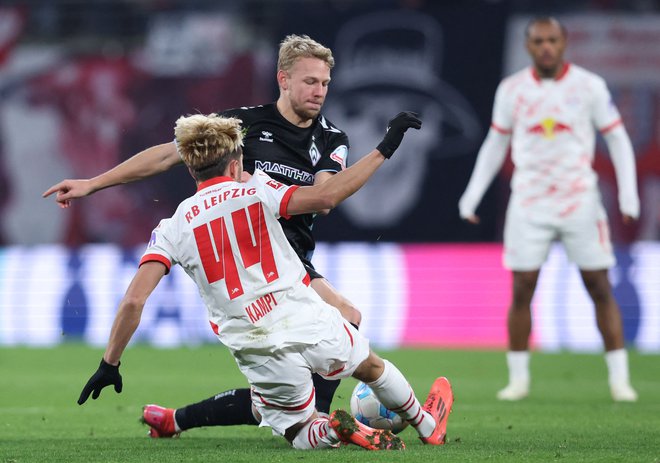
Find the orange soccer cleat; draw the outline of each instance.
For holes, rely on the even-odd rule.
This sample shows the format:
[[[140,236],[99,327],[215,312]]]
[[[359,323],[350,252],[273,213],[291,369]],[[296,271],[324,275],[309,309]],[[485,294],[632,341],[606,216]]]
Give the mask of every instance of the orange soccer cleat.
[[[453,399],[453,393],[448,379],[444,377],[439,377],[434,382],[423,406],[423,410],[431,414],[436,422],[436,426],[433,432],[429,437],[419,437],[425,444],[432,445],[444,445],[446,440],[446,431],[448,418],[452,409]]]
[[[142,422],[150,427],[149,435],[153,438],[164,438],[179,437],[180,433],[176,431],[174,421],[174,414],[175,410],[166,408],[154,404],[150,404],[143,407],[143,414],[141,420]]]
[[[331,428],[335,431],[342,442],[354,444],[368,450],[405,450],[405,443],[399,437],[388,430],[383,430],[371,428],[359,422],[347,412],[343,410],[336,410],[329,416],[329,421]]]

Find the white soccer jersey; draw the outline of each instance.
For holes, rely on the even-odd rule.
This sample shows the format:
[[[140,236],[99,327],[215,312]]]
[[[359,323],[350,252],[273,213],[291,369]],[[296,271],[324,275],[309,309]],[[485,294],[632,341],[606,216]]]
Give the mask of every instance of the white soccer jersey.
[[[620,125],[621,118],[603,79],[579,66],[567,64],[557,79],[539,79],[533,68],[527,68],[503,80],[496,93],[493,114],[492,128],[504,134],[511,134],[512,158],[515,168],[511,184],[513,202],[537,214],[566,216],[576,209],[587,195],[597,194],[597,176],[592,167],[595,144],[595,129],[605,133]]]
[[[293,344],[315,344],[322,339],[321,332],[325,324],[324,316],[310,306],[322,301],[308,285],[309,278],[300,260],[289,244],[277,220],[281,216],[286,217],[287,204],[297,186],[286,186],[270,178],[267,174],[257,170],[247,183],[234,182],[230,177],[218,177],[201,183],[196,194],[181,203],[172,217],[162,221],[152,234],[151,240],[141,262],[160,261],[168,267],[178,263],[195,282],[207,307],[210,323],[220,340],[246,363],[255,365],[265,360],[260,355]]]

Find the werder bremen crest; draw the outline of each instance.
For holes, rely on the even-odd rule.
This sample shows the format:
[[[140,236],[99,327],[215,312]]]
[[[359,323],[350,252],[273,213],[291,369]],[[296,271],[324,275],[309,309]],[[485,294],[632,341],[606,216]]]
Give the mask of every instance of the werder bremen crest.
[[[320,153],[315,143],[316,142],[313,142],[309,150],[309,154],[312,165],[316,165],[320,159]]]

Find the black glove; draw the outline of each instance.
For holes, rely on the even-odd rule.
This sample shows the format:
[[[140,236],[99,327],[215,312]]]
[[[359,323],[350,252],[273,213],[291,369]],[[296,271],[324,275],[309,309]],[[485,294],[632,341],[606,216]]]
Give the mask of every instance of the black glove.
[[[119,372],[119,368],[120,362],[116,367],[107,363],[102,359],[98,369],[89,380],[83,389],[81,394],[77,402],[80,405],[84,404],[93,391],[92,397],[95,401],[99,397],[101,390],[112,383],[116,392],[121,394],[122,388],[122,378]]]
[[[399,146],[402,141],[404,134],[408,128],[421,129],[421,121],[416,113],[408,111],[398,113],[393,119],[388,122],[387,132],[381,142],[376,148],[388,159],[390,158]]]

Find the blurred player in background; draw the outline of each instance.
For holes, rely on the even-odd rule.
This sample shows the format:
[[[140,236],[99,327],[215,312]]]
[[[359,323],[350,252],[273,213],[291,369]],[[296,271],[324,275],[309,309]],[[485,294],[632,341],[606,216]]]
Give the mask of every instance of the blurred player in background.
[[[637,191],[635,161],[631,143],[618,111],[602,78],[563,59],[567,38],[566,30],[555,18],[543,17],[532,20],[526,28],[526,45],[533,62],[532,66],[504,79],[496,91],[491,128],[480,150],[470,181],[459,203],[460,216],[472,223],[478,223],[476,208],[505,158],[510,143],[514,170],[504,232],[504,263],[513,273],[513,295],[508,317],[509,349],[507,356],[510,383],[496,395],[500,400],[518,400],[528,396],[530,383],[529,362],[529,338],[531,331],[531,303],[541,267],[546,259],[553,239],[561,240],[569,257],[579,268],[583,282],[595,306],[597,324],[604,343],[611,395],[615,401],[637,401],[637,392],[631,387],[620,312],[608,279],[608,270],[615,262],[608,230],[608,222],[597,185],[597,176],[592,167],[597,129],[606,141],[615,168],[619,194],[619,206],[625,224],[638,218],[640,206]]]
[[[349,145],[347,136],[320,113],[327,93],[334,61],[332,51],[307,36],[289,35],[280,43],[277,77],[280,94],[277,102],[261,106],[228,110],[219,114],[241,119],[245,131],[244,162],[246,172],[252,172],[258,168],[286,185],[304,185],[320,184],[345,168]],[[44,191],[44,197],[56,193],[56,200],[63,207],[68,207],[72,199],[83,197],[105,188],[145,178],[163,172],[180,163],[181,159],[174,141],[148,148],[108,171],[92,179],[65,180]],[[280,220],[286,236],[312,279],[311,285],[324,301],[339,309],[346,320],[358,328],[361,319],[360,311],[316,271],[311,261],[315,245],[312,227],[315,214],[309,213]],[[176,410],[177,421],[183,430],[201,426],[215,425],[258,424],[250,411],[250,389],[238,389],[219,394],[201,402]],[[315,375],[317,409],[328,414],[339,381],[327,380]],[[160,423],[162,414],[171,415],[175,410],[152,405],[145,409],[144,419],[149,425]],[[152,428],[151,437],[165,437],[173,431]]]
[[[104,387],[112,384],[119,393],[123,386],[119,368],[121,355],[139,324],[145,301],[174,264],[179,264],[195,282],[207,307],[209,320],[220,341],[229,349],[252,387],[252,404],[262,426],[270,426],[275,434],[282,435],[297,449],[338,447],[342,442],[355,444],[370,450],[403,449],[405,444],[389,430],[376,430],[360,424],[344,410],[334,411],[329,418],[318,416],[315,409],[312,371],[330,378],[354,377],[368,383],[381,402],[411,424],[425,444],[440,445],[445,444],[447,419],[453,402],[451,387],[445,377],[436,379],[423,409],[403,375],[393,364],[380,358],[370,350],[368,340],[343,319],[339,311],[323,301],[309,286],[309,276],[276,219],[332,208],[359,189],[396,150],[408,128],[421,128],[421,121],[412,113],[403,112],[391,120],[382,142],[358,163],[325,182],[309,187],[286,186],[257,169],[243,184],[241,121],[235,118],[195,115],[178,119],[175,130],[176,140],[183,160],[197,183],[197,193],[181,203],[172,217],[161,221],[153,233],[138,270],[120,305],[101,364],[84,388],[78,402],[83,405],[91,393],[96,399]]]

